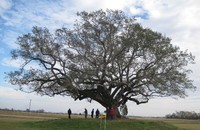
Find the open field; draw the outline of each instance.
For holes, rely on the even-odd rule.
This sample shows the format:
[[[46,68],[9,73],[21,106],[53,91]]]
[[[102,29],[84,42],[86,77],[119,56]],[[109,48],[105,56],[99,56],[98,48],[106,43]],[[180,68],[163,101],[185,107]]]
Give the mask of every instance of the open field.
[[[62,114],[40,113],[36,113],[20,112],[4,111],[0,111],[0,130],[100,130],[101,126],[103,130],[104,124],[104,120],[96,119],[83,119],[83,117],[77,115],[73,115],[71,120],[67,119],[67,114]],[[193,120],[176,120],[157,118],[140,118],[138,119],[128,119],[111,121],[107,121],[106,124],[107,129],[105,130],[183,130],[182,127],[186,130],[200,130],[200,122],[198,119],[197,121]]]
[[[22,128],[21,125],[25,122],[32,122],[46,120],[55,118],[57,117],[52,117],[51,115],[47,115],[34,113],[20,112],[4,111],[0,111],[0,130],[33,130],[30,128]]]
[[[23,127],[23,124],[29,122],[35,122],[48,120],[55,119],[65,118],[68,116],[64,114],[59,114],[43,113],[38,113],[22,112],[6,111],[4,111],[0,110],[0,130],[38,130],[34,128]],[[77,118],[79,117],[75,116],[73,116]]]
[[[191,120],[177,119],[173,119],[157,118],[137,118],[138,120],[149,121],[161,122],[159,121],[164,122],[165,122],[165,123],[173,125],[179,128],[182,128],[186,130],[200,130],[200,120]]]
[[[174,125],[175,126],[180,127],[178,128],[183,128],[187,130],[200,130],[200,120],[165,120],[166,123],[169,123]]]

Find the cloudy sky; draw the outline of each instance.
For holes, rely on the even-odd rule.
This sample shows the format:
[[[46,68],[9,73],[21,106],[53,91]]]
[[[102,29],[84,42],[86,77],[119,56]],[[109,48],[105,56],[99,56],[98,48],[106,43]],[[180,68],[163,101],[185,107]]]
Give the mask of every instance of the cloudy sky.
[[[10,61],[10,51],[18,47],[15,43],[18,36],[30,32],[32,27],[35,26],[46,27],[52,31],[63,26],[71,26],[77,17],[76,16],[76,12],[85,10],[88,11],[92,11],[100,9],[117,9],[122,10],[128,14],[137,18],[137,22],[141,23],[145,27],[147,27],[164,34],[172,39],[172,44],[179,46],[183,50],[187,50],[193,54],[196,58],[195,60],[196,64],[187,66],[194,72],[188,76],[194,81],[194,85],[198,87],[195,92],[188,92],[188,97],[184,99],[162,98],[156,98],[149,101],[149,103],[141,105],[136,105],[131,102],[128,103],[129,115],[142,116],[164,116],[167,114],[182,110],[200,112],[200,68],[199,70],[200,62],[200,1],[198,0],[0,0],[0,108],[11,108],[24,110],[28,108],[31,99],[31,109],[37,110],[38,109],[44,109],[45,111],[58,112],[66,112],[68,108],[72,108],[72,112],[80,113],[84,111],[84,108],[88,108],[89,112],[93,108],[99,108],[102,112],[104,109],[99,104],[92,102],[91,104],[86,101],[75,101],[71,98],[58,96],[54,97],[40,96],[33,93],[29,94],[20,91],[16,91],[17,86],[12,86],[5,81],[5,76],[4,72],[8,72],[17,69],[19,66],[19,62]]]

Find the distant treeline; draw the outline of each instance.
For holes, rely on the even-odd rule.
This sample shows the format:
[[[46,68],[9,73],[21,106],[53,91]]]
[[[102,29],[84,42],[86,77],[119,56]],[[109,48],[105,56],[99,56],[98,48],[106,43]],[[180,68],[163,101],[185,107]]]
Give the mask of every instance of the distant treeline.
[[[23,112],[31,112],[40,113],[44,113],[46,111],[44,109],[32,110],[27,109],[25,110],[16,110],[12,108],[13,109],[4,108],[0,108],[0,110],[6,111],[10,111]]]
[[[60,114],[65,114],[67,113],[59,112],[47,112],[43,109],[33,110],[25,109],[27,110],[19,110],[11,108],[12,109],[6,108],[0,108],[0,111],[7,111],[20,112],[27,112],[40,113],[47,113]],[[78,115],[80,114],[74,113],[72,114],[74,115]]]
[[[166,118],[179,119],[200,119],[200,113],[185,111],[180,111],[178,112],[166,115]]]

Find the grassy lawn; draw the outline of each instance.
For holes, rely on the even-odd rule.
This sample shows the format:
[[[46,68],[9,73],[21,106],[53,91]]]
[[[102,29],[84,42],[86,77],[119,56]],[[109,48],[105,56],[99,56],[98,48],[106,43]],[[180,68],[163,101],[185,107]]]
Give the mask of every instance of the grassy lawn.
[[[200,120],[191,120],[177,119],[173,119],[157,118],[138,118],[138,120],[148,121],[152,121],[159,122],[159,121],[164,122],[168,124],[170,124],[179,128],[181,128],[185,130],[200,130]]]
[[[43,121],[52,119],[56,119],[66,117],[66,115],[60,114],[52,114],[40,113],[36,113],[20,112],[5,111],[1,111],[0,109],[0,130],[38,130],[34,128],[23,127],[23,124],[26,122],[32,122]]]
[[[171,124],[180,128],[183,128],[187,130],[200,130],[200,120],[183,120],[169,119],[165,119],[164,121],[169,124]]]
[[[72,120],[66,119],[53,119],[55,120],[51,120],[36,122],[30,122],[23,124],[23,127],[32,128],[36,128],[36,130],[99,130],[100,128],[101,127],[102,129],[103,130],[104,126],[103,124],[106,122],[102,121],[102,125],[100,126],[101,122],[99,119],[70,119]],[[117,120],[113,121],[107,121],[106,129],[109,130],[134,130],[132,129],[139,130],[181,130],[174,126],[170,125],[166,123],[161,122],[157,122],[134,120]]]
[[[102,128],[101,130],[103,130],[104,126],[104,120],[96,119],[84,119],[74,115],[73,114],[72,119],[67,119],[67,115],[65,114],[56,114],[42,113],[10,112],[0,111],[0,130],[100,130],[100,127]],[[200,122],[198,119],[197,121],[191,120],[180,120],[158,119],[160,118],[146,119],[142,118],[140,119],[128,119],[111,121],[107,121],[106,124],[106,130],[184,130],[181,128],[183,128],[187,130],[200,130]]]

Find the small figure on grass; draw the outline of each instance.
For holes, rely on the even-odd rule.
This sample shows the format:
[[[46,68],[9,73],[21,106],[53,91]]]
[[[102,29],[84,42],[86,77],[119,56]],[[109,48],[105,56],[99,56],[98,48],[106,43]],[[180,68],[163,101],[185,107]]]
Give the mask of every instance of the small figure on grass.
[[[68,118],[71,119],[71,115],[72,113],[71,109],[68,109]]]
[[[100,118],[99,117],[100,112],[97,108],[96,113],[96,118]]]
[[[85,107],[84,115],[85,113],[85,118],[87,118],[88,112],[86,108]]]
[[[94,116],[94,109],[92,109],[91,114],[91,118],[95,117]]]

